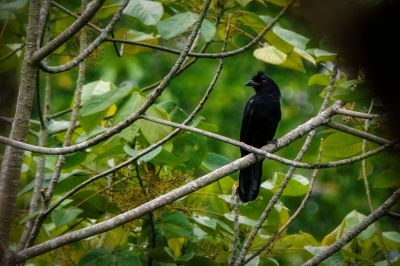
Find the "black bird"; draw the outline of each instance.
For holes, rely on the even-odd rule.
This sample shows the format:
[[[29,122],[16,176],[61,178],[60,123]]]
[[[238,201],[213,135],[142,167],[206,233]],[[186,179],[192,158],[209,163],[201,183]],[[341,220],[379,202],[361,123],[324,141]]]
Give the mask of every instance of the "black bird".
[[[260,71],[245,84],[255,89],[255,94],[248,101],[245,107],[242,122],[240,136],[240,141],[255,147],[260,148],[273,140],[278,124],[281,118],[280,101],[280,91],[276,83],[270,78]],[[261,183],[262,171],[262,165],[263,161],[261,160],[241,170],[239,176],[238,194],[242,202],[248,202],[256,199],[259,193]],[[250,153],[248,151],[241,149],[241,157]]]

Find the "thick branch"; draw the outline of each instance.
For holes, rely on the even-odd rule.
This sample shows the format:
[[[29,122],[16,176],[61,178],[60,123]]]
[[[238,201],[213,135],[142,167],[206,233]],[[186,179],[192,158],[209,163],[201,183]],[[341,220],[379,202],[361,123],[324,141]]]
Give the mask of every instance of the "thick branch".
[[[357,236],[369,226],[377,220],[382,216],[395,204],[399,201],[400,197],[400,189],[397,189],[382,205],[365,218],[364,218],[362,222],[357,225],[351,230],[346,233],[338,240],[333,244],[329,246],[321,252],[319,253],[311,259],[304,263],[303,266],[312,266],[317,265],[335,253]]]

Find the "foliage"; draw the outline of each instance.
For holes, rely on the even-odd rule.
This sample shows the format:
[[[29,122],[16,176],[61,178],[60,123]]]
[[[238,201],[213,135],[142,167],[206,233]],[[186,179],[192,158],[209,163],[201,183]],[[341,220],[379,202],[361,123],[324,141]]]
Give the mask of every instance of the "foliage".
[[[30,260],[36,265],[63,264],[94,265],[146,265],[150,259],[161,265],[226,265],[232,249],[234,216],[230,204],[230,194],[237,177],[233,174],[150,214],[107,233],[71,244],[60,250]],[[256,48],[237,57],[226,59],[226,68],[214,92],[202,113],[192,122],[193,126],[237,138],[241,114],[245,100],[252,93],[241,88],[247,78],[258,69],[264,69],[282,87],[283,117],[277,136],[281,135],[316,113],[326,92],[336,54],[325,46],[293,18],[286,17],[265,35]],[[71,230],[84,227],[140,205],[226,164],[239,156],[238,149],[186,131],[134,163],[84,188],[67,200],[47,218],[38,239],[41,242]],[[83,90],[78,129],[74,131],[73,142],[78,143],[93,137],[122,121],[137,110],[147,100],[148,92],[140,89],[164,75],[176,57],[149,48],[125,45],[123,58],[116,58],[112,45],[108,44],[90,56],[86,82]],[[274,244],[269,251],[256,258],[254,265],[297,265],[312,257],[323,247],[331,244],[356,225],[368,212],[358,163],[338,169],[321,170],[317,188],[303,214]],[[130,2],[114,31],[117,37],[181,49],[198,16],[203,1],[158,1],[136,0]],[[140,120],[103,143],[68,156],[55,192],[56,199],[91,176],[125,161],[172,131],[170,127]],[[201,28],[197,48],[211,40],[210,51],[217,52],[226,33],[227,16],[231,15],[232,24],[228,47],[234,49],[246,43],[271,21],[277,10],[288,3],[284,0],[250,1],[214,1]],[[183,121],[200,98],[215,65],[209,61],[200,61],[173,81],[168,89],[145,114],[171,121]],[[308,189],[311,171],[300,170],[292,178],[279,204],[275,206],[254,242],[252,252],[285,224]],[[323,264],[325,265],[362,264],[384,264],[383,248],[374,225],[370,227]],[[269,161],[264,163],[264,181],[259,199],[240,207],[240,246],[283,178],[288,167]],[[374,202],[381,202],[392,188],[399,186],[398,169],[390,152],[367,160],[367,174],[373,185]],[[366,112],[373,97],[368,83],[360,77],[341,72],[332,97],[348,102],[346,108]],[[0,7],[0,21],[11,23],[14,27],[6,27],[0,52],[1,57],[23,43],[25,17],[27,13],[27,1],[14,1]],[[323,162],[362,154],[362,139],[326,129],[317,135],[324,140],[322,147]],[[28,217],[26,207],[33,189],[38,154],[25,153],[17,212],[20,225],[13,233],[12,241],[17,242],[23,223],[36,217],[37,213]],[[50,79],[53,92],[52,113],[71,106],[76,73],[72,71],[58,74]],[[49,145],[61,147],[68,123],[68,116],[52,118],[48,125]],[[383,222],[383,240],[394,261],[399,259],[400,235],[390,223]],[[67,61],[78,52],[76,36],[59,49],[49,60],[53,65]],[[56,36],[74,20],[57,9],[51,13],[49,34]],[[115,11],[119,1],[108,0],[95,17],[95,24],[104,25]],[[1,63],[0,72],[16,71],[22,59],[22,52],[18,52]],[[56,157],[46,156],[44,189],[48,184],[55,167]],[[341,122],[360,130],[364,129],[363,120],[345,117]],[[278,154],[292,159],[297,152],[300,144],[296,143]],[[371,121],[370,131],[385,134],[381,119]],[[319,148],[314,143],[305,161],[314,161]],[[72,10],[80,9],[76,1],[57,1]],[[222,7],[225,11],[219,24],[214,24]],[[378,101],[373,113],[382,113],[383,109]],[[377,146],[368,142],[367,151]]]

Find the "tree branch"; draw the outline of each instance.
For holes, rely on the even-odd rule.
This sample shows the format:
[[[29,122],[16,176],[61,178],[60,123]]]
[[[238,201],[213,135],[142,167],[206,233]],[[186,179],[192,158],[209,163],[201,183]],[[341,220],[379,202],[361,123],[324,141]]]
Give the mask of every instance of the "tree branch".
[[[397,189],[382,205],[362,220],[362,222],[357,225],[351,230],[346,233],[338,240],[333,244],[329,246],[311,259],[304,263],[303,266],[312,266],[317,265],[333,254],[335,253],[357,236],[369,226],[377,220],[382,216],[395,204],[399,201],[400,197],[400,189]]]
[[[367,113],[360,112],[349,110],[343,108],[339,108],[337,111],[337,114],[341,114],[342,115],[354,117],[366,119],[371,119],[379,117],[379,115]]]
[[[388,144],[390,141],[387,140],[382,138],[353,128],[343,125],[342,124],[330,121],[325,125],[327,126],[334,129],[353,135],[373,142],[381,145]]]

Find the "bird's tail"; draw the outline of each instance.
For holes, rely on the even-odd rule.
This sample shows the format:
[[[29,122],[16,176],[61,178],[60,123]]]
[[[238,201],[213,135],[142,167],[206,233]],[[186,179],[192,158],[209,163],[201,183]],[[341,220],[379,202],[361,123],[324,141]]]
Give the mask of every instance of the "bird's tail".
[[[238,191],[239,197],[242,202],[252,201],[256,199],[259,193],[261,183],[262,171],[262,165],[263,161],[259,161],[241,170],[239,174],[239,182]]]

